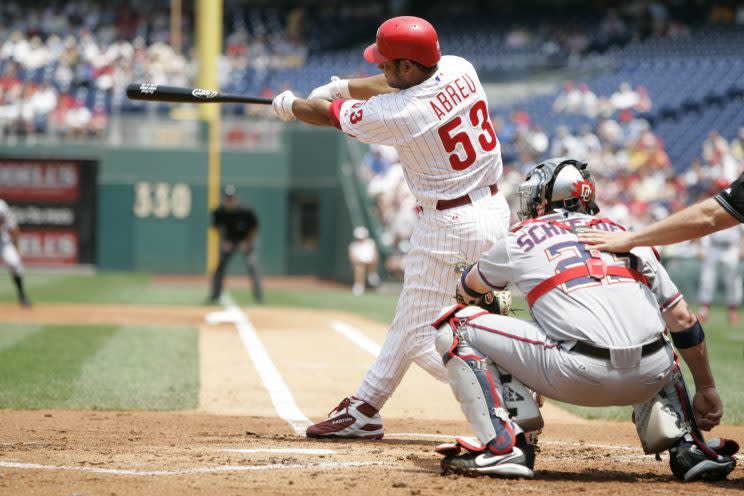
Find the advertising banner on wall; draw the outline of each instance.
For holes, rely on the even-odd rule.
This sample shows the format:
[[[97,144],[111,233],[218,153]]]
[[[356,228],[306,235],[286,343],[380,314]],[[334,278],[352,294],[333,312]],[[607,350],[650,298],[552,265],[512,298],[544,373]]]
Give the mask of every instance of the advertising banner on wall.
[[[89,160],[9,158],[0,156],[0,197],[10,205],[21,228],[19,250],[25,265],[70,265],[95,263],[96,193],[97,162]]]

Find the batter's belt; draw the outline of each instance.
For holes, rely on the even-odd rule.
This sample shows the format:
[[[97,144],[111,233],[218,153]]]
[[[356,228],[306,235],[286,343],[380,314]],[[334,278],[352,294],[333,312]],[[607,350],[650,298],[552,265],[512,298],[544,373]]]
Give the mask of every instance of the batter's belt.
[[[443,200],[438,200],[436,204],[436,209],[441,211],[449,209],[454,208],[472,203],[472,200],[468,193],[464,195],[453,199]],[[488,187],[492,196],[498,192],[498,188],[497,184],[493,184]]]
[[[609,348],[599,347],[579,340],[574,347],[570,351],[579,353],[590,357],[609,360],[611,357],[611,351]],[[644,357],[654,353],[664,347],[666,343],[665,339],[663,337],[659,337],[658,339],[642,346],[641,351],[641,356]]]

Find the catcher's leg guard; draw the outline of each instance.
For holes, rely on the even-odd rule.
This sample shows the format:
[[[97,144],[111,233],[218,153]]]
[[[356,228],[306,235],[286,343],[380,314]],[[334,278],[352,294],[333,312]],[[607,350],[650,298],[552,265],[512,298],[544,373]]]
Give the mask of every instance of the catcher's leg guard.
[[[702,432],[697,424],[687,388],[680,370],[676,365],[672,380],[655,396],[643,404],[634,406],[634,419],[645,453],[657,453],[669,449],[671,470],[678,479],[689,481],[698,479],[711,480],[722,480],[735,468],[736,460],[731,456],[738,451],[738,443],[731,441],[717,439],[710,443],[705,442]]]
[[[675,410],[670,400],[663,390],[644,403],[633,406],[633,417],[639,438],[645,453],[650,454],[660,453],[674,446],[687,432],[680,417]]]
[[[466,417],[482,445],[482,450],[487,449],[496,454],[503,454],[511,452],[517,439],[502,398],[500,377],[489,370],[486,357],[462,340],[457,328],[461,318],[466,318],[470,308],[460,311],[450,312],[445,322],[438,322],[441,326],[436,338],[436,350],[442,355],[452,389]]]
[[[510,374],[497,367],[489,360],[491,366],[498,371],[503,387],[503,393],[504,403],[510,415],[511,419],[519,425],[524,431],[529,432],[539,431],[544,425],[539,406],[536,400],[536,393],[530,390]]]

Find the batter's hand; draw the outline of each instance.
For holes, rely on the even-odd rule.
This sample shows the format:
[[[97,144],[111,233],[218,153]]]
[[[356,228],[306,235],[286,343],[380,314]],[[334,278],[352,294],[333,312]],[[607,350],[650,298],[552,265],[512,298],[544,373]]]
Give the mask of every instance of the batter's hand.
[[[279,119],[284,122],[289,122],[296,119],[292,110],[292,104],[298,98],[290,90],[286,90],[275,97],[272,102],[272,109]]]
[[[692,402],[695,415],[698,424],[701,429],[705,431],[709,431],[714,427],[719,424],[723,413],[723,406],[719,395],[715,387],[711,387],[696,391]]]
[[[633,233],[624,231],[609,232],[597,230],[586,230],[578,233],[578,241],[589,245],[593,245],[592,248],[604,251],[619,253],[626,253],[635,247],[632,241]]]
[[[319,98],[330,101],[338,99],[347,99],[351,98],[349,90],[349,81],[340,78],[336,76],[331,76],[331,82],[316,88],[312,91],[308,97],[308,99],[313,98]]]

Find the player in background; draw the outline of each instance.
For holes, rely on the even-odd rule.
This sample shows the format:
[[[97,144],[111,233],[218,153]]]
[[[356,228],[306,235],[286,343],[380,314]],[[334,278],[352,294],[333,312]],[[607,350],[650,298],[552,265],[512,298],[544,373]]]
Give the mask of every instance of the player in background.
[[[496,186],[502,172],[500,146],[489,117],[487,98],[472,63],[456,56],[441,56],[436,31],[431,24],[420,18],[406,16],[388,19],[378,29],[375,42],[364,51],[364,59],[377,65],[383,74],[366,78],[334,81],[313,91],[313,99],[299,99],[288,90],[274,98],[273,109],[282,121],[298,120],[319,126],[333,126],[365,143],[393,146],[398,153],[407,183],[417,200],[419,216],[411,238],[411,248],[406,258],[403,288],[394,319],[379,355],[365,376],[356,394],[345,398],[331,413],[328,419],[308,428],[307,435],[313,437],[382,438],[384,431],[379,411],[393,393],[412,363],[416,363],[437,379],[446,381],[446,372],[434,347],[434,330],[430,325],[442,307],[452,301],[451,289],[456,277],[453,266],[459,261],[476,259],[507,231],[509,219],[508,205]]]
[[[14,215],[8,205],[4,200],[0,199],[0,256],[7,267],[13,280],[17,290],[18,300],[21,306],[30,307],[31,303],[25,292],[23,278],[23,266],[18,251],[18,243],[20,231]]]
[[[232,185],[227,185],[224,190],[222,203],[212,213],[212,226],[218,229],[220,240],[220,253],[218,265],[213,277],[211,294],[209,300],[212,304],[217,301],[221,295],[225,273],[229,262],[234,253],[241,252],[244,258],[247,270],[251,278],[254,298],[257,303],[263,303],[263,295],[257,253],[255,245],[259,222],[252,209],[240,203],[236,188]]]
[[[465,270],[457,287],[458,299],[469,304],[488,292],[514,284],[525,294],[534,322],[486,313],[480,308],[457,305],[445,310],[434,325],[438,327],[437,348],[446,364],[451,386],[478,440],[460,440],[455,444],[440,447],[443,471],[480,475],[533,477],[534,448],[527,444],[520,424],[511,417],[510,397],[504,394],[504,383],[516,380],[537,393],[556,400],[584,406],[633,405],[635,425],[646,454],[668,451],[673,474],[681,480],[722,480],[735,466],[736,442],[716,440],[706,445],[699,429],[709,430],[718,424],[724,410],[709,366],[703,330],[651,248],[639,248],[620,256],[583,248],[575,233],[588,228],[610,231],[623,230],[612,220],[593,216],[598,213],[593,182],[585,163],[557,157],[533,168],[519,188],[521,222],[475,264]],[[664,335],[666,326],[671,332],[671,340],[689,367],[697,388],[690,402],[672,347]]]
[[[367,228],[363,226],[356,226],[353,231],[353,240],[350,242],[348,250],[349,258],[353,271],[353,284],[352,291],[355,296],[363,296],[367,282],[372,287],[376,287],[380,284],[380,279],[377,272],[378,256],[378,252],[377,247],[373,239],[369,237],[369,232]]]
[[[742,245],[742,232],[743,226],[736,226],[731,228],[708,235],[699,240],[699,257],[702,263],[698,299],[700,304],[699,317],[703,323],[707,320],[711,304],[715,295],[718,267],[719,262],[723,268],[723,275],[726,299],[726,304],[728,308],[728,322],[732,325],[736,325],[739,321],[738,309],[742,300],[742,279],[740,271],[740,260],[744,254],[744,245]]]

